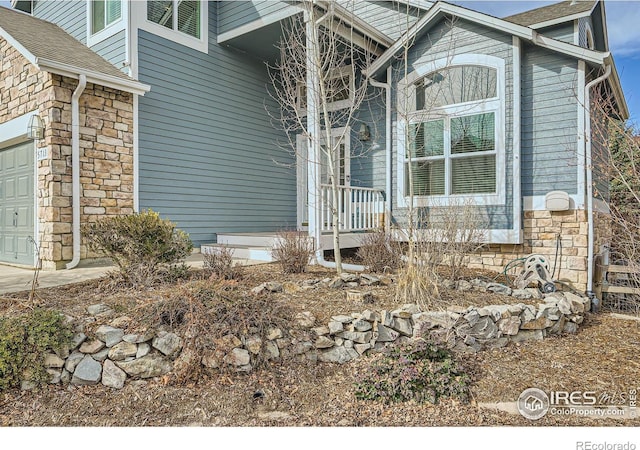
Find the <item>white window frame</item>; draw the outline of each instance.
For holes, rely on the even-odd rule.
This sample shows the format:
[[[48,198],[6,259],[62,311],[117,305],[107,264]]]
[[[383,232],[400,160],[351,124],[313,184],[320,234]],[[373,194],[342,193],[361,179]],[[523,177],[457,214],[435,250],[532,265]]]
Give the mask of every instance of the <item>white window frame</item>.
[[[200,1],[200,38],[193,37],[176,29],[170,29],[151,21],[147,20],[147,1],[133,1],[131,4],[132,13],[131,14],[134,29],[141,29],[156,35],[204,53],[208,53],[208,1]],[[177,8],[178,0],[173,0],[174,4],[174,10],[177,15]]]
[[[585,20],[585,47],[591,50],[595,50],[595,42],[592,28],[589,22]]]
[[[86,3],[87,31],[87,46],[91,47],[126,29],[126,25],[128,21],[128,2],[121,0],[121,13],[120,18],[110,24],[107,24],[103,29],[96,33],[92,33],[92,26],[93,4],[92,0],[87,0]]]
[[[477,205],[504,205],[506,197],[506,164],[505,155],[506,137],[505,104],[506,98],[505,63],[503,59],[487,55],[463,54],[416,66],[416,70],[398,83],[398,107],[397,134],[398,138],[397,191],[399,207],[409,207],[409,198],[406,194],[405,167],[408,162],[406,137],[409,126],[414,123],[445,118],[448,122],[452,118],[492,112],[495,114],[495,151],[490,153],[496,156],[496,192],[485,194],[457,194],[426,196],[414,195],[414,207],[449,206],[460,204],[461,201],[469,201]],[[494,68],[497,73],[497,97],[434,108],[427,111],[416,111],[416,90],[415,83],[430,73],[450,67],[467,65]],[[449,191],[451,184],[451,156],[447,150],[450,146],[448,128],[445,123],[444,137],[445,141],[445,190]],[[475,155],[465,154],[458,157],[470,157]],[[490,154],[487,151],[476,155]],[[438,159],[443,157],[418,159]],[[417,161],[414,157],[410,161]]]
[[[355,89],[355,76],[353,64],[342,67],[333,69],[333,73],[329,76],[329,80],[344,77],[346,74],[349,78],[348,82],[349,94],[347,99],[332,102],[327,104],[327,108],[329,112],[337,111],[338,110],[352,107],[354,103]],[[302,116],[306,116],[307,112],[306,108],[302,108],[301,100],[303,91],[306,86],[306,82],[299,82],[297,88],[296,107]]]

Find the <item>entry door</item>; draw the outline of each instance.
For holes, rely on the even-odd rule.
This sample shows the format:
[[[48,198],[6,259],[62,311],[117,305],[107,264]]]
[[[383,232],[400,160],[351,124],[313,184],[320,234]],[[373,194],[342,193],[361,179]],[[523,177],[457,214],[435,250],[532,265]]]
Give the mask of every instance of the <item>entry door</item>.
[[[331,184],[329,166],[329,156],[333,156],[333,165],[338,181],[339,186],[350,186],[350,165],[348,135],[342,137],[342,130],[332,131],[331,144],[328,150],[325,143],[326,139],[321,139],[321,184]]]
[[[297,205],[298,229],[307,229],[308,225],[308,194],[309,190],[308,173],[308,141],[302,135],[298,135],[296,143],[297,145]],[[351,177],[350,172],[350,151],[349,138],[350,134],[348,129],[340,128],[332,129],[332,148],[338,149],[334,154],[334,168],[338,168],[337,174],[339,178],[338,184],[342,186],[350,186]],[[325,141],[324,137],[321,141],[322,150],[321,153],[321,161],[320,174],[321,184],[326,185],[330,184],[328,158],[329,152],[326,151]]]
[[[30,141],[0,150],[0,261],[5,262],[30,265],[34,264],[34,256],[35,248],[29,238],[34,238],[34,143]]]

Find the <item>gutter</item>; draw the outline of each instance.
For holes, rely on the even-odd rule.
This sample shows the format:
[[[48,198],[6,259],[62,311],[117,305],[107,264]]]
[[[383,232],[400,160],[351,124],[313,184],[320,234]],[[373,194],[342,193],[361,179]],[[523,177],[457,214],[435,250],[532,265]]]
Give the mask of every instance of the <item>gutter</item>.
[[[388,233],[391,227],[392,197],[392,139],[391,98],[391,89],[392,67],[388,66],[387,71],[386,83],[380,82],[374,79],[369,79],[370,84],[375,87],[385,89],[385,95],[386,109],[385,113],[386,133],[385,139],[386,151],[385,160],[386,168],[385,191],[386,195],[385,210],[385,227]]]
[[[66,269],[73,269],[80,263],[80,245],[81,241],[80,228],[80,166],[79,131],[80,127],[79,122],[79,99],[85,89],[87,82],[86,74],[81,73],[77,75],[79,80],[78,86],[73,93],[71,102],[72,108],[72,205],[72,227],[73,249],[73,259],[66,265]]]
[[[594,240],[593,195],[593,177],[591,165],[592,161],[591,129],[590,90],[593,86],[605,80],[611,75],[612,71],[611,65],[606,65],[606,69],[603,75],[588,83],[585,87],[584,97],[585,119],[585,155],[586,159],[585,164],[586,170],[588,230],[588,252],[587,269],[588,273],[587,288],[587,293],[591,298],[593,295],[593,282]]]
[[[117,76],[83,69],[70,65],[41,58],[36,58],[34,64],[40,70],[79,80],[79,74],[83,74],[88,82],[134,94],[143,95],[150,90],[150,86],[131,79],[122,78]]]

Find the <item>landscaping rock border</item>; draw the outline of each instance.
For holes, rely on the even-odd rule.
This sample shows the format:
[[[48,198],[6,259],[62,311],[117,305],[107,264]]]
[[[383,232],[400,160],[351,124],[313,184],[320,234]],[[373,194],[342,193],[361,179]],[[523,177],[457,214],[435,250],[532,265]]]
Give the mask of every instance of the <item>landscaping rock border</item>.
[[[259,358],[272,360],[291,356],[311,361],[343,364],[370,352],[380,351],[389,345],[409,343],[415,339],[431,338],[458,352],[473,353],[486,349],[499,348],[512,343],[543,339],[547,336],[576,332],[591,306],[590,299],[567,292],[556,292],[542,296],[536,289],[512,290],[506,286],[472,279],[449,287],[464,290],[476,289],[488,292],[497,292],[523,299],[541,297],[541,302],[536,306],[524,303],[465,307],[452,307],[445,311],[421,311],[416,304],[407,304],[392,311],[367,309],[361,312],[332,316],[328,323],[319,326],[313,314],[307,311],[298,314],[293,318],[294,329],[284,330],[276,328],[269,330],[264,339],[257,335],[237,336],[231,333],[215,341],[215,349],[198,356],[205,367],[214,368],[226,367],[239,372],[250,372]],[[141,334],[125,334],[124,330],[115,326],[129,321],[127,317],[117,317],[110,324],[98,327],[90,338],[82,332],[75,334],[71,347],[46,355],[45,366],[51,377],[51,384],[94,385],[99,383],[117,389],[122,388],[127,380],[158,377],[169,373],[180,358],[183,342],[181,336],[165,331],[151,331]],[[266,285],[254,290],[254,295],[269,295],[280,290],[276,286]],[[87,310],[96,315],[103,315],[108,308],[103,305],[92,305]],[[23,382],[23,389],[32,388],[31,383]],[[346,283],[362,283],[355,279]]]

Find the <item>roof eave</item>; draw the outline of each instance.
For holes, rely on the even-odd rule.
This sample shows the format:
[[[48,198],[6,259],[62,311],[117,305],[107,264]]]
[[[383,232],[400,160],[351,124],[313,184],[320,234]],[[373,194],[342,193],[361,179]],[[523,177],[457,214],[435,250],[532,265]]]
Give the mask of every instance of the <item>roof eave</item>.
[[[443,14],[449,14],[500,30],[544,48],[571,56],[594,64],[603,65],[607,53],[600,52],[580,47],[547,37],[530,28],[450,4],[438,2],[428,13],[411,28],[364,72],[369,76],[376,76],[387,64],[396,53],[408,42],[412,39],[430,22]]]
[[[599,0],[593,0],[592,4],[589,10],[579,12],[558,17],[540,22],[530,23],[525,25],[509,19],[527,14],[528,14],[539,9],[544,9],[545,7],[523,12],[523,13],[513,15],[503,18],[504,20],[534,29],[538,29],[567,22],[591,15],[599,2]],[[553,7],[557,5],[549,5]]]
[[[599,2],[595,1],[591,9],[583,12],[571,14],[569,15],[529,25],[527,26],[533,29],[538,29],[560,24],[571,21],[590,16]]]
[[[36,58],[34,65],[43,71],[53,73],[75,79],[78,79],[80,74],[84,74],[88,82],[134,94],[143,95],[151,89],[149,85],[133,80],[129,80],[110,75],[97,72],[58,62],[40,58]]]
[[[534,31],[534,35],[531,42],[541,47],[583,60],[590,63],[600,65],[604,65],[606,57],[609,55],[609,52],[601,52],[581,47],[551,38],[545,36]]]
[[[614,95],[616,99],[616,104],[618,105],[620,116],[623,120],[628,120],[630,116],[630,112],[622,88],[618,72],[612,55],[608,53],[604,60],[604,64],[611,66],[612,70],[611,76],[609,78],[610,84],[612,87]]]
[[[408,42],[428,24],[437,17],[444,14],[452,14],[465,19],[471,20],[477,23],[488,25],[494,28],[496,27],[501,28],[515,36],[532,41],[535,32],[529,28],[460,7],[439,1],[419,20],[413,25],[379,58],[364,72],[369,76],[374,76],[380,72],[394,55]]]
[[[35,64],[37,58],[9,33],[0,26],[0,38],[4,39],[16,50],[26,59],[33,64]]]
[[[354,27],[362,32],[366,36],[377,42],[387,48],[393,44],[393,40],[388,36],[353,14],[352,14],[346,9],[335,2],[333,2],[331,6],[336,14],[340,19],[344,20]],[[323,9],[328,10],[329,1],[319,1],[318,3]]]

